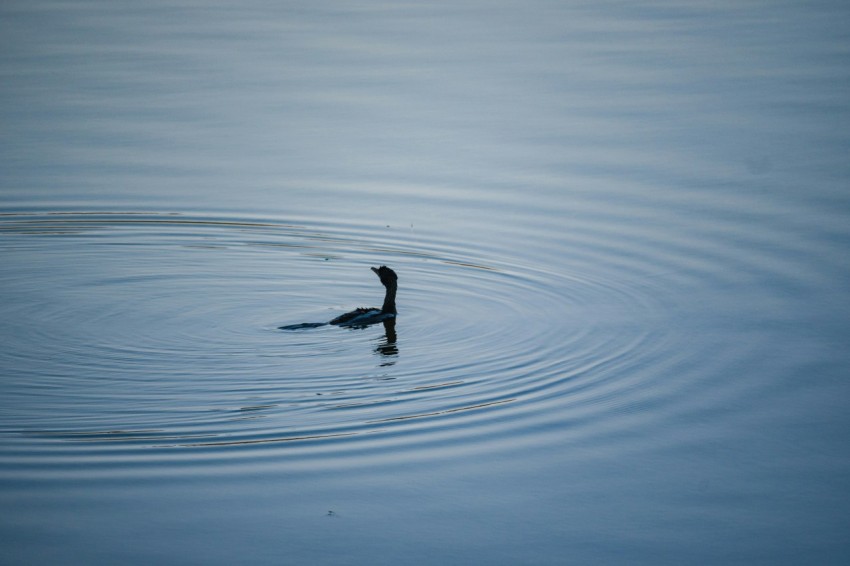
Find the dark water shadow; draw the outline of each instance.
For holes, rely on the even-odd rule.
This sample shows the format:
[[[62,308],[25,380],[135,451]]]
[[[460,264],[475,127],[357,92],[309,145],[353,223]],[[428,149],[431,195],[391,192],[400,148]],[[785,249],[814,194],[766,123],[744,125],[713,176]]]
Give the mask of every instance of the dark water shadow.
[[[399,352],[397,345],[396,322],[395,318],[383,320],[385,335],[374,351],[384,357],[393,358],[398,356]],[[393,365],[396,361],[388,361],[380,365],[384,366]]]
[[[398,356],[399,352],[397,345],[396,318],[392,317],[380,321],[383,325],[385,333],[383,338],[375,349],[375,352],[385,357],[394,357]],[[277,329],[289,332],[307,330],[327,326],[330,324],[322,321],[321,323],[302,323],[277,327]],[[353,330],[360,330],[369,327],[373,325],[345,326],[345,328]],[[391,365],[396,362],[389,362],[381,365]]]

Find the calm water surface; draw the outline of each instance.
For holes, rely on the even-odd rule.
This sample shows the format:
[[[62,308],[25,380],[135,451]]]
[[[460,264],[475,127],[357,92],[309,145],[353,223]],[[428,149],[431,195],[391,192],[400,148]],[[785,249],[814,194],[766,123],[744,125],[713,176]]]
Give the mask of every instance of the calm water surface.
[[[850,10],[842,3],[719,2],[700,8],[687,3],[545,2],[100,3],[4,2],[0,12],[0,539],[4,564],[474,564],[801,564],[845,564],[850,558],[850,418],[849,413],[850,245]],[[385,264],[399,273],[397,330],[323,327],[281,332],[280,325],[324,321],[357,306],[380,306],[384,291],[369,267]]]

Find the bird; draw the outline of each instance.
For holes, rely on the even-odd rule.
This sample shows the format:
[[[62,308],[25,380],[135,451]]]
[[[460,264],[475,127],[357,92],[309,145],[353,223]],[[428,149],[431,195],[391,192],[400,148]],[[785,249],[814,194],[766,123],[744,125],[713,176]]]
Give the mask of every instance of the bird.
[[[370,268],[378,276],[385,289],[385,295],[383,304],[381,308],[359,308],[336,317],[327,323],[304,323],[279,327],[280,330],[294,330],[329,325],[345,327],[362,328],[381,322],[386,323],[396,320],[397,312],[395,301],[396,297],[398,275],[390,268],[384,265]]]

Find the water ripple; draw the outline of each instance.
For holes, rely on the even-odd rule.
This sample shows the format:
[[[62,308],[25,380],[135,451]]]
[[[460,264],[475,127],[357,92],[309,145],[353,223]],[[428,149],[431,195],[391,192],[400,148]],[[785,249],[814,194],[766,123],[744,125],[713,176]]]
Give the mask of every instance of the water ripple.
[[[667,393],[671,384],[652,379],[656,368],[687,363],[675,354],[677,336],[662,323],[665,277],[609,277],[602,270],[556,269],[534,258],[519,259],[483,245],[463,247],[426,232],[304,219],[235,218],[146,213],[64,213],[60,214],[8,214],[0,218],[0,231],[6,246],[2,285],[12,299],[3,306],[2,331],[9,341],[0,353],[4,373],[15,377],[2,386],[10,410],[0,421],[2,433],[98,447],[100,462],[123,458],[124,450],[150,450],[152,458],[175,458],[168,450],[280,449],[321,458],[357,447],[358,453],[476,444],[480,450],[496,440],[534,445],[565,425],[576,435],[606,434],[599,422],[628,428],[631,416]],[[382,289],[367,266],[392,265],[400,277],[398,336],[387,336],[382,328],[352,329],[325,326],[285,332],[278,325],[325,321],[348,308],[381,304]]]

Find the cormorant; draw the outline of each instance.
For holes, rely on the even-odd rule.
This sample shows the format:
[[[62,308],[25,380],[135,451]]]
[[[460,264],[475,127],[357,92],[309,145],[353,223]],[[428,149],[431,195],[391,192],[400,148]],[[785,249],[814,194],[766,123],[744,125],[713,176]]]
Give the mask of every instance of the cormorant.
[[[397,314],[395,302],[397,287],[397,274],[387,266],[382,266],[378,268],[372,267],[372,271],[376,273],[386,289],[384,301],[381,308],[359,308],[339,316],[326,323],[304,323],[279,327],[283,330],[292,330],[322,326],[326,324],[348,327],[365,327],[380,322],[394,321]]]

